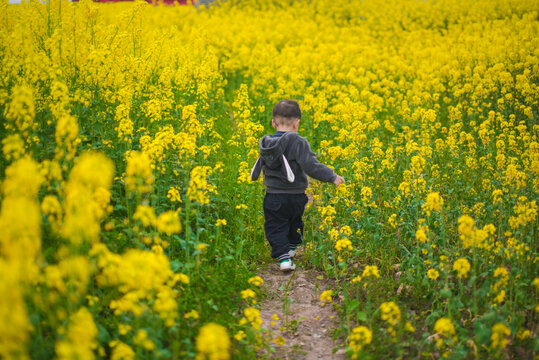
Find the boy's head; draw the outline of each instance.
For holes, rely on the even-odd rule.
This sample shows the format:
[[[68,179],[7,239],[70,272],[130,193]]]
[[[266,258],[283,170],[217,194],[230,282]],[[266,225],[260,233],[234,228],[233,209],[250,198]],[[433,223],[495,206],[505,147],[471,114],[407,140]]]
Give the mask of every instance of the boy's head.
[[[297,121],[298,124],[301,117],[301,111],[299,105],[296,101],[290,100],[281,100],[274,106],[272,114],[273,119],[273,123],[275,127],[289,127],[294,126]]]

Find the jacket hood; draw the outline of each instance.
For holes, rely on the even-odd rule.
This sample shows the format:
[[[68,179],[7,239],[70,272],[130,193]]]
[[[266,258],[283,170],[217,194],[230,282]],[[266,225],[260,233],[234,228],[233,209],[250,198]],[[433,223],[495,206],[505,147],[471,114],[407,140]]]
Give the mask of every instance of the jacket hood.
[[[271,135],[266,135],[261,138],[259,143],[260,151],[260,156],[263,160],[265,165],[269,168],[274,169],[281,166],[281,159],[284,152],[288,146],[290,139],[290,132],[287,132],[279,137],[274,137]]]

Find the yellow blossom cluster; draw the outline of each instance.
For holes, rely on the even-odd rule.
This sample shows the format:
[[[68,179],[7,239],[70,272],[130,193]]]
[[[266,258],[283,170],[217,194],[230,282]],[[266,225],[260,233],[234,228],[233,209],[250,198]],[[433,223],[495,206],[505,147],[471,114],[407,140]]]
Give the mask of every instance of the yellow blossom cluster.
[[[196,347],[197,351],[196,360],[226,360],[230,358],[230,340],[226,328],[221,325],[214,323],[207,323],[200,330],[196,340]]]
[[[97,347],[96,337],[98,333],[97,327],[90,312],[85,308],[81,308],[69,318],[69,322],[65,334],[64,339],[57,342],[55,346],[55,349],[59,359],[72,359],[74,358],[89,359],[94,357],[94,352]]]
[[[364,326],[360,326],[353,328],[349,337],[349,342],[350,346],[355,353],[359,351],[364,347],[372,342],[372,331],[368,328]],[[356,353],[351,358],[357,358]]]
[[[333,290],[326,290],[322,292],[320,296],[321,305],[323,306],[328,303],[331,303],[332,301]]]
[[[151,192],[154,179],[151,160],[146,152],[140,152],[134,151],[129,153],[127,160],[126,175],[125,181],[127,189],[136,193],[141,194]]]
[[[450,319],[445,317],[440,317],[436,322],[434,326],[434,330],[438,336],[436,342],[437,345],[440,349],[447,340],[456,342],[458,340],[455,329],[454,325]]]
[[[171,271],[168,259],[165,255],[149,251],[131,249],[123,255],[112,254],[103,244],[97,244],[91,251],[91,255],[96,257],[99,271],[96,277],[98,284],[102,287],[108,287],[113,286],[118,287],[121,296],[110,301],[109,307],[117,314],[132,314],[137,317],[148,311],[155,311],[168,327],[174,326],[178,314],[177,309],[178,305],[176,299],[178,295],[177,286],[188,283],[190,279],[183,274],[175,274]]]
[[[511,331],[507,325],[503,323],[497,323],[492,327],[492,331],[490,339],[491,341],[491,347],[495,349],[501,349],[506,347],[508,343],[507,336],[511,335]]]
[[[194,202],[200,203],[202,205],[208,204],[210,200],[209,198],[210,194],[217,192],[216,187],[213,185],[208,183],[207,177],[212,171],[211,167],[205,166],[196,166],[191,172],[189,187],[187,191],[187,195],[189,199]]]
[[[253,307],[246,307],[243,312],[245,317],[240,320],[240,325],[251,324],[252,328],[259,331],[262,324],[262,320],[260,316],[260,311],[257,309]]]
[[[458,278],[466,278],[470,270],[471,266],[469,262],[466,258],[459,258],[454,262],[453,266],[453,270],[457,271],[457,274]]]

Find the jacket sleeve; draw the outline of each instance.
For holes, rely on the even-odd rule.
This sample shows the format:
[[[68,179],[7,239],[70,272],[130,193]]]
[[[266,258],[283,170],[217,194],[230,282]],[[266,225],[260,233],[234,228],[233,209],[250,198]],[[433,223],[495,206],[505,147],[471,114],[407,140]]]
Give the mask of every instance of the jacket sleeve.
[[[262,159],[259,157],[256,162],[252,169],[250,176],[252,181],[256,181],[259,177],[262,169]]]
[[[296,155],[296,160],[301,167],[304,172],[309,176],[315,179],[319,180],[323,182],[333,182],[337,176],[332,169],[318,161],[316,155],[312,151],[309,144],[305,139],[301,138],[298,142],[297,154]]]

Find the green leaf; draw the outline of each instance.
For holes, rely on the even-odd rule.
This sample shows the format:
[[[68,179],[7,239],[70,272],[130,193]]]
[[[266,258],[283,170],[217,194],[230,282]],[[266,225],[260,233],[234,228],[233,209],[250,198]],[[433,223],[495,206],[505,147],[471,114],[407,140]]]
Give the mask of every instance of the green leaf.
[[[158,353],[158,357],[163,358],[170,358],[172,355],[171,351],[167,349],[160,349]]]
[[[181,263],[180,261],[176,260],[172,260],[170,263],[170,267],[173,272],[177,272],[180,268],[182,264]]]
[[[104,326],[103,327],[100,323],[96,323],[97,329],[98,327],[98,332],[97,339],[99,343],[108,343],[111,339],[111,337],[109,333]]]
[[[450,299],[451,308],[454,309],[461,309],[463,306],[463,304],[460,298],[461,297],[454,297]]]
[[[357,308],[359,307],[359,302],[356,298],[348,303],[347,308],[348,312],[352,312],[353,311]]]
[[[357,319],[361,321],[367,321],[367,314],[363,311],[361,311],[357,313]]]
[[[478,321],[477,320],[474,324],[474,333],[481,344],[487,343],[490,339],[490,337],[491,333],[489,328],[484,324]]]
[[[445,288],[441,290],[440,291],[440,297],[444,299],[447,299],[451,297],[452,295],[451,289]]]
[[[496,312],[492,311],[490,311],[482,316],[480,320],[483,323],[490,326],[494,325],[495,322],[497,322],[499,317]]]
[[[440,316],[440,312],[438,311],[433,311],[432,313],[428,315],[425,319],[425,325],[429,326],[434,324],[434,323]]]

